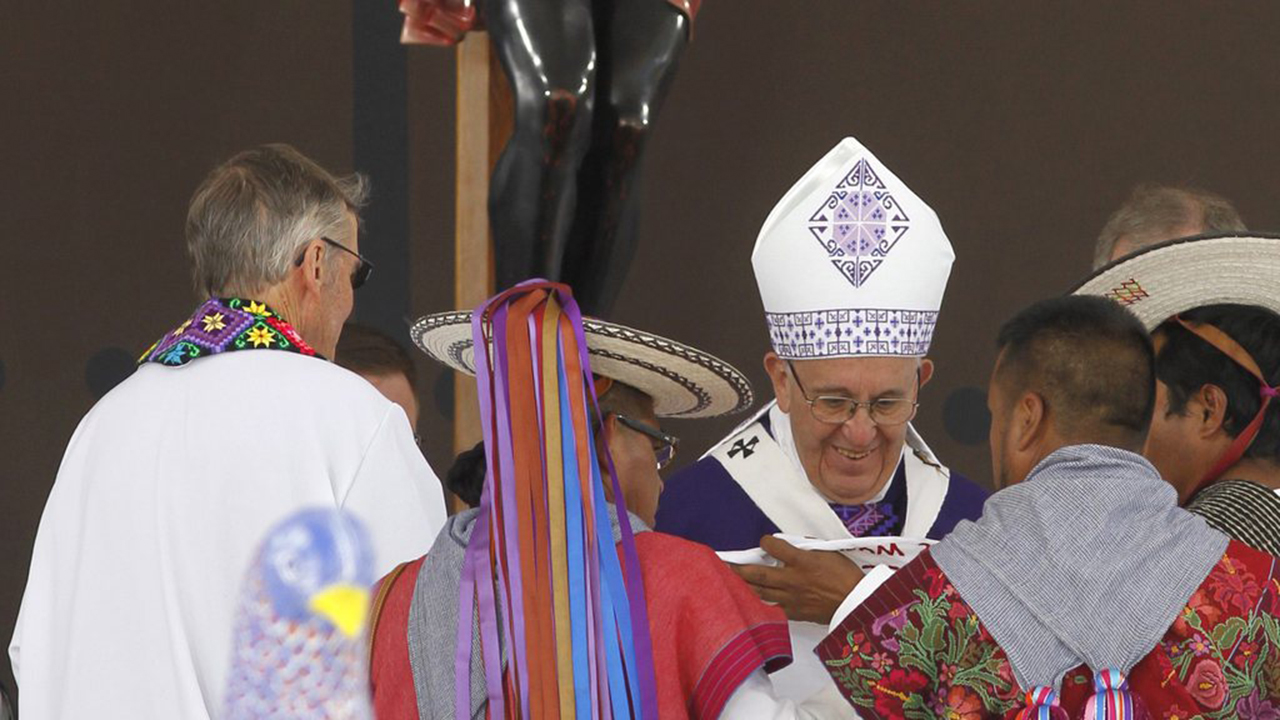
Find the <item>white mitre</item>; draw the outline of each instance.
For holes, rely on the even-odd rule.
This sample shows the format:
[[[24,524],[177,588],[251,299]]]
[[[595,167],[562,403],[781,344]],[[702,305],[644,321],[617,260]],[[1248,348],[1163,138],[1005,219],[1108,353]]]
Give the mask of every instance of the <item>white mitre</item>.
[[[773,209],[760,231],[752,257],[774,351],[785,360],[873,356],[921,357],[927,354],[955,254],[934,211],[854,138],[846,138],[804,175]]]

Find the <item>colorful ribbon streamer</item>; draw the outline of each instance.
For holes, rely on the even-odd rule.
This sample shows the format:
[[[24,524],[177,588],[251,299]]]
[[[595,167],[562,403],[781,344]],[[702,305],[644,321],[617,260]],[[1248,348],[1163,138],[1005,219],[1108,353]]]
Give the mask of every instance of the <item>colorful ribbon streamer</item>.
[[[481,415],[488,467],[477,524],[467,549],[460,592],[460,619],[478,615],[490,716],[538,720],[567,719],[658,718],[652,651],[642,579],[619,480],[606,451],[601,459],[592,432],[591,411],[600,414],[579,311],[567,287],[534,279],[489,300],[473,313],[473,334]],[[457,718],[470,718],[471,625],[459,622],[455,661]],[[606,504],[601,460],[605,463],[620,522],[621,540],[615,547]],[[500,625],[505,644],[505,667],[498,638]]]

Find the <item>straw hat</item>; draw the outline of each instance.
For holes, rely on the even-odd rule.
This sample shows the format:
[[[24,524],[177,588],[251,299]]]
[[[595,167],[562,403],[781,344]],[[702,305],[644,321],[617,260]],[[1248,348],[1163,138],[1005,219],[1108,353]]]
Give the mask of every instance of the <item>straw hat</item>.
[[[1225,235],[1207,235],[1172,240],[1143,249],[1099,269],[1074,289],[1073,294],[1108,297],[1124,305],[1151,330],[1176,314],[1198,307],[1217,304],[1238,304],[1259,306],[1280,314],[1280,236],[1255,233],[1238,233]]]
[[[656,415],[661,417],[704,418],[740,412],[752,406],[753,396],[749,382],[741,372],[724,361],[697,349],[662,337],[598,319],[583,318],[592,372],[633,387],[654,398]],[[418,320],[410,329],[412,339],[428,356],[462,373],[474,375],[474,355],[470,312],[454,311],[429,315]]]

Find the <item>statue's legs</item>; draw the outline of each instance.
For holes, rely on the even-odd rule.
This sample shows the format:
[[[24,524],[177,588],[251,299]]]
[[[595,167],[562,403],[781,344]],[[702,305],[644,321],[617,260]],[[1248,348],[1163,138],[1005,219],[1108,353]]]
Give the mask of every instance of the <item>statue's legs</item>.
[[[579,173],[579,203],[565,259],[564,280],[571,285],[581,306],[589,313],[605,316],[615,299],[635,251],[638,207],[637,182],[643,149],[688,40],[688,18],[664,0],[594,0],[594,14],[600,58],[597,73],[599,79],[593,123],[591,147]]]
[[[486,0],[483,13],[492,41],[512,86],[515,103],[513,134],[494,169],[489,200],[490,220],[494,238],[496,281],[499,291],[530,277],[562,278],[561,265],[577,199],[577,174],[590,142],[596,49],[590,0]]]

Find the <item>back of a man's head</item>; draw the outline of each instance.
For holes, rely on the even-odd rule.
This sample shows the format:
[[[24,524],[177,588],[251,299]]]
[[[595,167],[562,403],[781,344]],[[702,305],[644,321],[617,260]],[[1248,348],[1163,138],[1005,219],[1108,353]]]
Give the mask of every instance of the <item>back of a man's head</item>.
[[[1157,243],[1191,235],[1240,231],[1247,229],[1234,206],[1225,197],[1197,188],[1144,184],[1136,187],[1122,206],[1111,215],[1096,241],[1093,265],[1095,270],[1117,258]]]
[[[1150,338],[1140,321],[1124,308],[1108,299],[1086,296],[1070,296],[1040,301],[1019,313],[1001,328],[996,344],[1000,353],[995,382],[1000,383],[1001,393],[1010,402],[1030,391],[1043,398],[1047,414],[1064,444],[1094,443],[1108,445],[1138,452],[1142,448],[1151,419],[1154,399],[1153,351]]]
[[[1261,407],[1262,399],[1258,380],[1228,356],[1182,326],[1173,319],[1158,327],[1154,334],[1161,344],[1156,366],[1157,378],[1168,388],[1168,414],[1185,414],[1190,397],[1208,384],[1221,388],[1227,399],[1223,429],[1231,438],[1237,437],[1255,417]],[[1251,356],[1271,387],[1280,383],[1280,315],[1261,307],[1248,305],[1223,304],[1199,307],[1179,314],[1187,322],[1208,324],[1220,330],[1237,343]],[[1280,405],[1273,400],[1258,434],[1243,455],[1247,458],[1258,458],[1280,463]]]
[[[186,236],[197,291],[204,296],[232,295],[253,296],[282,281],[305,243],[322,236],[351,244],[348,216],[357,213],[368,193],[365,179],[359,175],[337,178],[289,145],[272,144],[239,153],[212,171],[193,194],[186,223]]]
[[[403,375],[413,391],[417,391],[417,372],[411,357],[405,348],[390,336],[374,328],[354,323],[349,323],[344,326],[338,342],[334,360],[338,365],[363,376]]]
[[[481,499],[487,467],[483,441],[456,456],[453,466],[446,472],[445,487],[458,496],[470,507],[478,507]],[[601,415],[619,414],[631,416],[641,416],[647,411],[652,411],[653,398],[632,386],[610,380],[607,385],[597,380],[597,388],[605,390],[598,397]],[[599,420],[592,408],[593,425],[598,426]]]

